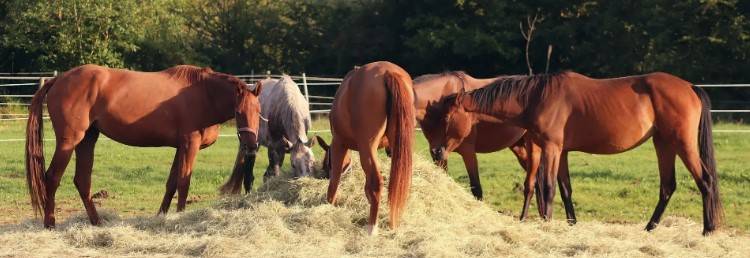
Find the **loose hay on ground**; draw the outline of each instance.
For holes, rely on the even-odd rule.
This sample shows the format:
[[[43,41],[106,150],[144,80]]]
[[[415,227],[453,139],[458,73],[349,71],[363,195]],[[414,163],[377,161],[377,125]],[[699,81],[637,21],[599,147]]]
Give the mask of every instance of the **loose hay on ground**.
[[[651,257],[671,256],[676,257],[739,257],[750,253],[750,238],[741,233],[722,231],[710,237],[702,237],[700,224],[683,218],[667,217],[655,232],[646,233],[640,224],[609,224],[585,221],[571,227],[561,220],[549,222],[532,221],[521,223],[512,217],[500,214],[478,201],[449,177],[425,160],[416,158],[411,195],[401,227],[395,231],[387,230],[387,205],[381,205],[381,234],[375,237],[367,237],[363,229],[369,206],[363,194],[363,174],[358,164],[342,179],[337,206],[330,205],[325,202],[326,180],[307,178],[300,179],[278,178],[266,183],[259,191],[245,196],[228,197],[217,202],[214,208],[193,210],[163,217],[120,218],[113,212],[103,210],[104,227],[90,227],[84,213],[64,221],[55,231],[44,230],[36,219],[19,224],[0,227],[0,256],[86,256],[95,257],[128,256],[185,256],[336,257],[460,257],[465,256],[488,257],[507,256],[560,257],[564,256]]]

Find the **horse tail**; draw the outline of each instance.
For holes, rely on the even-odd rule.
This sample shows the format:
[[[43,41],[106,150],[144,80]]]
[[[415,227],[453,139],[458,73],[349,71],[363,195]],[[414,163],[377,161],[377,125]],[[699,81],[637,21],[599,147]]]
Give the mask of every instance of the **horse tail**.
[[[414,110],[412,93],[412,89],[402,76],[386,71],[384,77],[386,87],[389,93],[389,102],[390,104],[387,125],[389,130],[388,138],[392,156],[390,177],[388,189],[390,227],[395,228],[397,227],[408,197],[412,174],[412,151],[414,128]]]
[[[222,195],[234,194],[238,194],[243,186],[244,174],[245,163],[247,163],[242,146],[238,151],[232,174],[231,175],[229,180],[225,184],[221,186],[219,190]]]
[[[46,205],[46,187],[45,164],[43,148],[43,103],[48,92],[55,82],[55,77],[45,83],[34,95],[29,106],[29,113],[26,132],[26,155],[25,159],[26,167],[26,176],[28,189],[31,200],[31,204],[34,210],[35,214],[42,214],[42,211]]]
[[[710,100],[706,92],[701,88],[693,86],[693,89],[700,99],[702,104],[699,126],[699,131],[698,140],[703,173],[702,172],[703,181],[708,184],[708,194],[706,218],[710,224],[716,227],[720,226],[723,220],[723,209],[720,198],[719,189],[719,182],[714,151],[712,131],[711,104]]]

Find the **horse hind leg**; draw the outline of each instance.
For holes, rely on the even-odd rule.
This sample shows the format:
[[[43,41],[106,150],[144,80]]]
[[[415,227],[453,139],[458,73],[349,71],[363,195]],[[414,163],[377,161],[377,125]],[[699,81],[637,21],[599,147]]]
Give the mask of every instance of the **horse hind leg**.
[[[46,195],[46,203],[44,207],[44,224],[46,228],[55,228],[55,197],[57,188],[59,187],[60,181],[71,158],[73,152],[75,148],[85,135],[84,131],[78,132],[61,132],[57,139],[56,147],[50,166],[45,174]]]
[[[658,134],[653,136],[653,140],[658,160],[658,164],[660,181],[660,186],[659,199],[653,214],[645,229],[650,231],[656,228],[670,199],[676,188],[675,171],[675,163],[676,153],[673,146],[666,142],[664,138]]]
[[[99,135],[99,130],[92,126],[91,128],[87,130],[83,139],[75,148],[76,160],[76,168],[74,180],[74,183],[78,191],[90,221],[92,225],[99,225],[100,220],[94,204],[91,197],[91,178],[94,159],[94,148]]]
[[[365,175],[366,180],[364,190],[370,205],[370,210],[368,220],[367,229],[369,234],[373,235],[377,234],[378,223],[377,222],[379,207],[383,185],[383,178],[379,170],[376,155],[376,146],[372,148],[364,151],[360,153],[360,159]]]
[[[703,206],[703,217],[704,227],[703,234],[705,235],[709,234],[716,229],[721,211],[720,210],[720,204],[718,200],[718,191],[716,191],[713,180],[718,180],[710,173],[705,171],[700,156],[697,144],[693,141],[689,141],[686,137],[677,149],[677,153],[691,174],[702,196]],[[698,137],[692,137],[689,139],[694,139]]]

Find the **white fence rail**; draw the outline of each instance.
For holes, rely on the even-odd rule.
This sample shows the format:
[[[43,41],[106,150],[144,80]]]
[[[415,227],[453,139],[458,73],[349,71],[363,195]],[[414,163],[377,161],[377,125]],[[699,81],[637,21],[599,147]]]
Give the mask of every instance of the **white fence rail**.
[[[309,103],[312,114],[327,114],[330,110],[334,97],[330,96],[326,96],[310,95],[309,87],[338,87],[341,83],[343,79],[326,77],[308,76],[304,72],[300,75],[289,75],[300,86],[302,91]],[[17,74],[4,73],[0,73],[0,89],[8,87],[33,87],[38,88],[47,80],[52,78],[58,74],[54,72],[16,73]],[[19,100],[19,102],[0,102],[0,106],[28,106],[27,99],[33,97],[33,95],[27,94],[6,94],[0,96],[0,101],[10,100],[11,99]],[[268,78],[273,78],[277,79],[283,76],[279,74],[272,74],[268,72],[265,74],[235,75],[250,85],[260,80]],[[750,87],[750,84],[699,84],[695,86],[706,88],[739,88]],[[0,121],[24,120],[27,117],[20,117],[25,114],[0,114]],[[720,110],[711,110],[712,113],[750,113],[750,109],[722,109]]]

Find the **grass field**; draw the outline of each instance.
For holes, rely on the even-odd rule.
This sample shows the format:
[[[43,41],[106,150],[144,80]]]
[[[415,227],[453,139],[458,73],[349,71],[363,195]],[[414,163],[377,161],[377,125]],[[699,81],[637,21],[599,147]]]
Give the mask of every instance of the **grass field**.
[[[625,154],[607,156],[572,153],[570,159],[573,197],[579,221],[597,220],[616,223],[635,222],[645,225],[658,199],[658,173],[653,146],[649,142]],[[92,192],[107,191],[110,197],[94,200],[102,207],[116,211],[121,216],[155,214],[163,196],[165,183],[174,153],[172,148],[139,148],[126,146],[101,137],[96,149]],[[726,214],[726,223],[731,227],[747,232],[750,228],[750,170],[746,165],[750,158],[750,133],[717,133],[715,139],[722,196]],[[218,198],[217,188],[226,180],[232,167],[237,147],[233,128],[225,126],[222,130],[223,137],[214,145],[200,152],[193,173],[188,210],[211,206]],[[500,213],[518,216],[520,209],[523,172],[509,150],[498,153],[479,155],[480,174],[484,190],[485,201]],[[0,147],[0,224],[16,223],[33,216],[28,200],[25,182],[24,157],[24,141],[1,141]],[[677,177],[678,187],[664,215],[687,217],[697,222],[701,221],[701,196],[683,165],[678,163]],[[57,196],[59,213],[57,221],[62,221],[72,213],[83,212],[83,208],[73,183],[74,165],[70,163]],[[0,139],[24,139],[25,121],[11,122],[3,121],[0,125]],[[449,174],[463,186],[468,187],[468,179],[459,156],[453,153],[449,161]],[[267,161],[265,149],[262,149],[256,164],[256,186],[260,184]],[[422,134],[417,133],[415,154],[428,157],[426,142]],[[714,129],[750,129],[750,126],[735,124],[719,124]],[[560,202],[556,197],[555,218],[563,221],[564,215]],[[55,141],[45,141],[46,160],[50,160]],[[313,130],[326,130],[326,121],[317,121]],[[46,139],[54,139],[46,122]],[[329,140],[330,133],[318,133]],[[320,149],[316,147],[316,153],[320,158]],[[287,161],[284,170],[290,169]]]

